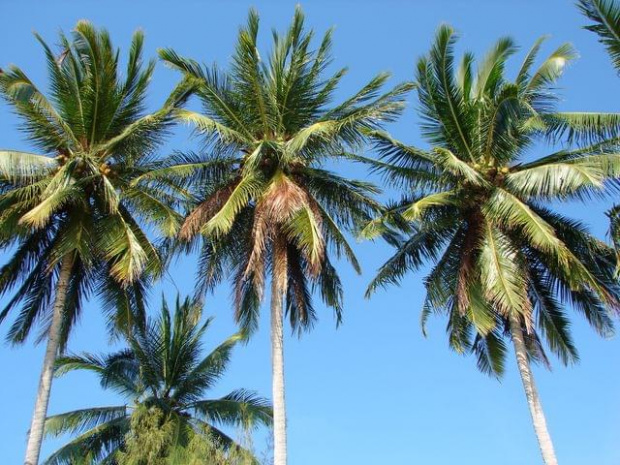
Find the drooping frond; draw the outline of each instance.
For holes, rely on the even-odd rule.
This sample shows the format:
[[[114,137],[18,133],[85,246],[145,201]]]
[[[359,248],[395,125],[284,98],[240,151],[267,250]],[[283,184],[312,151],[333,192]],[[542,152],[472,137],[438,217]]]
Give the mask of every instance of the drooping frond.
[[[0,151],[0,179],[7,182],[18,185],[28,183],[36,182],[50,173],[53,169],[57,167],[57,161],[53,158],[34,154],[12,151]]]
[[[247,426],[254,424],[261,423],[265,425],[270,425],[272,421],[272,414],[270,405],[265,399],[261,398],[254,393],[244,390],[236,390],[219,399],[198,401],[191,404],[190,408],[195,410],[198,415],[210,422],[223,425],[243,425]]]
[[[482,271],[482,280],[484,292],[489,300],[493,302],[506,314],[517,312],[527,314],[529,305],[527,301],[527,282],[524,278],[524,273],[519,266],[517,252],[510,243],[507,237],[487,223],[485,230],[485,235],[480,254],[480,267]]]

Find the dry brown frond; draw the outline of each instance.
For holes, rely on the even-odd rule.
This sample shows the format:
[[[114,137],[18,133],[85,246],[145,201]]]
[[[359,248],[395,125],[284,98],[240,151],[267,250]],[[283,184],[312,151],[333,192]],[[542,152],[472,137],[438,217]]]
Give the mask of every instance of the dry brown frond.
[[[308,204],[308,196],[304,190],[300,188],[297,184],[284,175],[278,175],[274,180],[261,200],[264,205],[265,210],[268,220],[278,224],[283,224],[302,208]]]
[[[276,288],[281,292],[286,292],[288,276],[288,242],[285,234],[281,231],[277,231],[274,236],[273,242],[272,277],[276,284]]]
[[[243,279],[248,279],[251,274],[255,286],[261,294],[264,288],[264,271],[265,265],[264,254],[266,250],[268,241],[272,238],[275,230],[275,226],[272,222],[268,221],[268,217],[265,209],[265,204],[261,201],[256,206],[254,212],[254,216],[252,232],[252,249],[248,259],[246,267],[243,274]]]

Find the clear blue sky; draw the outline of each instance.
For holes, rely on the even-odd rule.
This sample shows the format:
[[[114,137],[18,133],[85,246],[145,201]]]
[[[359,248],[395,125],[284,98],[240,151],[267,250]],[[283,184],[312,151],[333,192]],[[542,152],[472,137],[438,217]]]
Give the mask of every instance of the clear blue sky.
[[[541,462],[526,403],[514,361],[510,358],[506,377],[499,383],[477,372],[474,361],[449,352],[444,331],[445,321],[433,320],[426,340],[419,330],[419,312],[423,297],[422,274],[408,275],[402,287],[379,293],[370,301],[363,300],[363,292],[374,271],[391,253],[383,243],[355,244],[365,273],[359,278],[343,263],[340,267],[346,291],[345,325],[336,330],[330,311],[319,307],[321,319],[313,332],[300,338],[288,337],[286,348],[290,465],[347,464],[527,465]],[[581,29],[584,21],[570,0],[374,1],[323,1],[302,2],[310,25],[320,33],[335,25],[335,64],[351,68],[340,89],[343,96],[354,91],[378,71],[393,71],[395,82],[413,78],[414,60],[428,49],[437,25],[448,21],[462,33],[459,49],[482,53],[501,35],[511,35],[525,49],[540,35],[552,34],[546,52],[565,41],[573,42],[581,54],[562,80],[563,109],[617,111],[620,82],[594,35]],[[250,4],[238,1],[35,2],[6,0],[1,4],[0,66],[18,63],[36,83],[47,83],[41,48],[30,33],[35,30],[53,44],[59,29],[69,31],[78,19],[86,18],[109,29],[116,45],[125,46],[135,28],[145,29],[147,55],[154,56],[157,47],[173,47],[184,55],[225,65],[231,54],[238,25],[244,22]],[[574,333],[581,355],[581,364],[566,369],[555,363],[553,373],[539,368],[535,372],[560,462],[564,465],[617,465],[620,461],[619,339],[601,340],[575,314]],[[21,464],[43,349],[30,343],[17,349],[2,344],[0,358],[3,374],[1,385],[0,464]],[[227,376],[213,394],[218,396],[237,386],[255,389],[266,396],[270,394],[270,365],[267,312],[263,313],[260,331],[247,347],[238,348]],[[55,382],[49,413],[121,401],[114,394],[102,392],[95,379],[86,374],[73,374]],[[109,342],[96,300],[87,305],[71,342],[71,350],[107,351]],[[211,347],[234,331],[228,287],[220,287],[204,312],[217,318],[205,344]],[[170,278],[152,292],[155,311],[162,290],[173,299],[177,289],[190,293],[195,278],[194,260],[189,256],[170,269]],[[261,15],[264,39],[272,26],[284,28],[293,14],[294,2],[254,2]],[[30,149],[15,128],[16,120],[4,104],[0,104],[0,148]],[[388,129],[408,143],[422,144],[416,124],[413,95],[407,113]],[[598,236],[605,236],[604,204],[571,206],[567,211],[589,223]],[[151,89],[152,108],[161,103],[179,76],[159,65]],[[170,140],[165,150],[195,147],[181,127]],[[350,176],[367,176],[359,167],[337,166],[338,170]],[[523,52],[513,61],[513,70],[521,60]],[[43,455],[50,452],[52,444],[46,444]]]

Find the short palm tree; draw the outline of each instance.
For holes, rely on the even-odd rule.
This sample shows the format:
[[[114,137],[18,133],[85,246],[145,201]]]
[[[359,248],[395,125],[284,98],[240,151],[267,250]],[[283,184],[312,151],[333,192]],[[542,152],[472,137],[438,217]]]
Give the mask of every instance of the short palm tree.
[[[585,28],[599,35],[599,41],[604,44],[610,56],[614,68],[620,73],[620,4],[611,0],[579,0],[578,6],[582,13],[593,22]],[[611,222],[610,233],[618,252],[620,252],[620,205],[616,205],[608,212]],[[620,148],[620,135],[613,133],[607,143],[616,143]]]
[[[325,303],[334,309],[337,320],[341,319],[342,286],[328,255],[329,248],[346,256],[355,268],[359,267],[343,232],[368,219],[378,207],[371,197],[377,190],[369,184],[340,177],[325,168],[325,163],[359,148],[365,140],[364,131],[379,128],[381,123],[392,120],[403,108],[403,96],[412,86],[404,84],[383,95],[378,94],[389,75],[378,75],[356,94],[339,105],[329,105],[345,72],[344,68],[331,77],[324,74],[330,62],[331,32],[327,33],[316,51],[311,48],[313,33],[304,29],[304,15],[298,7],[290,28],[285,35],[274,34],[273,50],[266,61],[262,60],[258,50],[259,17],[254,11],[250,11],[247,26],[240,30],[231,69],[228,73],[214,66],[204,67],[169,50],[160,50],[160,55],[169,65],[198,80],[196,93],[203,105],[203,113],[184,110],[175,112],[179,119],[193,125],[205,141],[204,156],[198,157],[187,154],[175,161],[178,166],[159,171],[158,176],[181,176],[194,185],[199,202],[188,216],[181,230],[181,239],[203,237],[201,277],[203,288],[209,288],[222,279],[224,270],[233,270],[236,317],[247,328],[255,328],[267,272],[271,272],[271,320],[272,342],[275,465],[286,464],[286,439],[283,361],[283,318],[285,310],[294,328],[310,328],[316,317],[311,300],[312,290],[317,288]]]
[[[599,333],[608,334],[614,327],[609,312],[619,310],[619,288],[613,277],[614,253],[607,245],[593,237],[583,225],[551,210],[550,202],[574,199],[586,200],[603,192],[606,182],[620,175],[620,154],[600,152],[604,147],[595,142],[596,136],[618,129],[617,115],[555,112],[553,87],[574,54],[572,47],[563,44],[537,68],[533,68],[542,40],[537,41],[526,57],[514,81],[507,80],[504,71],[506,60],[516,51],[511,39],[499,39],[475,71],[473,54],[465,54],[456,70],[453,52],[456,37],[451,26],[441,26],[430,54],[419,61],[417,68],[418,91],[423,134],[433,147],[427,150],[407,146],[382,133],[375,134],[382,158],[373,165],[404,190],[404,200],[391,206],[384,216],[368,224],[362,234],[369,238],[386,228],[402,228],[407,234],[394,256],[381,267],[368,290],[369,295],[378,287],[398,283],[407,271],[417,269],[427,260],[435,265],[424,280],[427,293],[423,308],[423,322],[433,313],[447,316],[450,346],[459,352],[477,353],[479,369],[499,376],[504,370],[505,338],[511,340],[545,464],[557,464],[556,458],[529,362],[548,362],[543,339],[563,363],[576,362],[578,355],[570,335],[566,304],[581,312]],[[556,140],[566,134],[572,141],[587,142],[582,148],[567,148],[535,160],[528,152],[537,139]]]
[[[196,434],[215,438],[219,444],[228,447],[235,442],[218,427],[221,425],[251,427],[259,424],[270,425],[272,418],[271,408],[267,401],[244,389],[237,390],[217,399],[205,398],[206,392],[212,389],[227,369],[233,348],[243,337],[238,334],[228,339],[204,357],[202,339],[212,319],[201,325],[201,308],[188,299],[181,302],[178,298],[172,315],[164,299],[159,317],[143,326],[135,325],[125,337],[129,347],[113,354],[102,356],[88,354],[59,357],[56,366],[56,374],[61,375],[78,369],[96,373],[103,388],[115,391],[132,403],[127,405],[83,409],[48,417],[45,426],[47,435],[79,434],[76,438],[52,454],[44,463],[49,464],[71,464],[84,457],[88,457],[88,463],[114,463],[124,449],[125,441],[132,438],[132,412],[136,411],[142,417],[138,423],[148,423],[148,416],[154,416],[159,424],[171,429],[175,433],[165,436],[175,442],[163,445],[152,441],[160,450],[163,458],[177,447],[186,447]],[[151,456],[151,450],[144,450],[144,456]],[[142,447],[152,443],[141,441]]]
[[[117,312],[110,320],[120,326],[141,313],[143,280],[158,273],[162,261],[138,221],[145,218],[171,235],[179,223],[179,215],[173,210],[174,186],[148,182],[131,184],[135,178],[157,165],[152,155],[170,121],[170,110],[185,98],[190,85],[184,83],[175,91],[162,109],[152,115],[144,112],[146,92],[155,63],[142,64],[143,33],[138,32],[133,36],[125,76],[118,70],[118,54],[105,30],[98,31],[90,23],[83,21],[77,24],[72,37],[60,35],[61,52],[58,56],[38,35],[45,52],[50,80],[49,96],[44,95],[20,68],[13,66],[0,75],[0,91],[22,121],[21,128],[39,152],[33,153],[0,150],[0,248],[10,250],[11,256],[0,270],[0,293],[5,293],[17,286],[14,296],[0,313],[0,321],[17,308],[22,306],[9,332],[9,339],[16,343],[23,342],[38,322],[44,324],[41,336],[47,343],[38,393],[27,446],[26,465],[37,465],[51,385],[54,359],[64,347],[73,324],[79,316],[82,302],[93,292],[102,295],[106,310]]]

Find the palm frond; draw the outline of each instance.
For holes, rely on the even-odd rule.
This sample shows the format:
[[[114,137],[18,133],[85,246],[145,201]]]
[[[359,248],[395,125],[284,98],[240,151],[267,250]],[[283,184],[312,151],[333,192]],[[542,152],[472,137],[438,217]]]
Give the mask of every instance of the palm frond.
[[[93,429],[100,425],[120,418],[124,418],[127,414],[127,406],[116,406],[114,407],[105,407],[77,410],[61,414],[48,417],[45,424],[45,430],[47,435],[57,436],[65,434],[79,434],[85,431]]]
[[[485,225],[485,234],[480,255],[480,265],[482,272],[482,282],[484,291],[488,299],[492,301],[506,314],[514,312],[528,314],[527,285],[517,259],[517,255],[506,236],[489,224]]]
[[[189,408],[193,409],[203,418],[212,423],[224,425],[243,425],[247,427],[251,427],[258,423],[269,425],[272,423],[272,411],[268,401],[247,390],[236,390],[219,399],[213,400],[201,400],[190,404]]]
[[[599,41],[604,44],[612,60],[612,62],[616,70],[620,70],[620,9],[616,3],[610,0],[578,0],[577,5],[582,12],[592,23],[585,27],[599,36]]]

